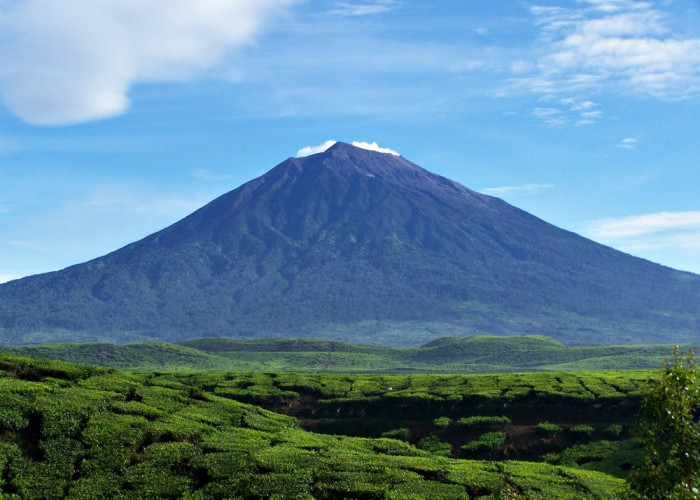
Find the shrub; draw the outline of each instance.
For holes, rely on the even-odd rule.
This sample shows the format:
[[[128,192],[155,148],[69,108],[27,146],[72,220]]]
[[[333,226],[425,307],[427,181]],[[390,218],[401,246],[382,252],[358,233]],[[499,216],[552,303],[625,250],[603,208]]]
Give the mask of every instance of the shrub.
[[[410,430],[407,428],[401,428],[388,431],[381,434],[381,437],[401,440],[408,441],[410,433]]]
[[[433,424],[438,427],[448,427],[452,422],[452,420],[448,417],[442,416],[444,417],[439,417],[433,420]]]
[[[608,437],[615,438],[620,436],[622,432],[622,426],[618,424],[612,424],[604,430],[604,434],[608,436]]]
[[[447,456],[451,454],[452,447],[449,443],[441,442],[437,436],[431,434],[431,435],[425,437],[418,441],[416,445],[418,448],[432,453],[440,455]]]
[[[595,430],[592,426],[581,424],[582,425],[577,425],[570,428],[569,429],[570,432],[577,435],[584,436],[588,436],[592,434]]]
[[[506,425],[511,422],[510,418],[506,416],[472,416],[470,417],[462,417],[457,420],[457,425],[472,428],[485,428],[502,425]]]
[[[692,350],[686,358],[682,358],[677,347],[673,351],[673,359],[665,368],[658,379],[650,380],[643,397],[641,415],[635,429],[636,437],[645,444],[646,458],[644,465],[632,472],[629,478],[630,486],[637,498],[685,500],[700,497],[700,423],[699,419],[700,399],[700,367],[694,362]]]
[[[501,448],[505,440],[506,436],[504,432],[496,431],[498,432],[489,432],[482,435],[476,440],[466,444],[461,447],[461,451],[468,452],[489,450],[496,450]]]
[[[553,436],[561,432],[562,428],[559,425],[546,421],[539,423],[536,427],[536,431],[541,434],[547,436]]]

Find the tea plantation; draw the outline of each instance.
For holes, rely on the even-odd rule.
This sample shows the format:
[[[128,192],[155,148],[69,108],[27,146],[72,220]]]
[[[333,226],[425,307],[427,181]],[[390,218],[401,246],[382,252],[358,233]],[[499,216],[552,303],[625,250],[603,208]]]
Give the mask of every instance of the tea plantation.
[[[5,354],[0,359],[0,498],[26,499],[59,498],[85,499],[104,498],[137,499],[179,498],[202,499],[465,499],[480,498],[593,499],[616,498],[626,492],[625,471],[639,459],[638,449],[626,437],[639,403],[639,391],[647,373],[459,375],[324,375],[241,373],[133,373]],[[556,427],[546,429],[545,420]]]

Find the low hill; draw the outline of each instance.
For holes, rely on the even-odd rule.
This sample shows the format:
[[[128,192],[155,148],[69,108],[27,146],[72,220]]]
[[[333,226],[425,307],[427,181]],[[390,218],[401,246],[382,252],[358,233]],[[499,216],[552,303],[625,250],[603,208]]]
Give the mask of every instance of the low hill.
[[[171,342],[212,336],[245,339],[272,337],[308,337],[399,346],[417,346],[439,337],[486,332],[496,334],[544,334],[568,345],[697,342],[700,329],[700,277],[635,258],[553,226],[494,197],[479,194],[455,182],[429,172],[403,158],[338,143],[324,153],[284,161],[264,175],[215,200],[176,224],[105,256],[57,272],[33,276],[0,285],[0,342],[11,345],[65,341],[122,343],[155,340]]]
[[[0,347],[0,351],[22,355],[76,362],[128,370],[189,371],[272,371],[350,373],[385,373],[416,372],[443,373],[480,373],[489,372],[634,369],[656,369],[663,358],[668,356],[671,350],[670,345],[610,346],[568,347],[545,337],[537,336],[500,337],[484,335],[477,335],[465,338],[441,338],[418,348],[398,348],[353,344],[315,339],[266,339],[254,341],[238,341],[221,338],[198,339],[172,344],[155,342],[121,345],[103,344],[53,344],[10,347]]]

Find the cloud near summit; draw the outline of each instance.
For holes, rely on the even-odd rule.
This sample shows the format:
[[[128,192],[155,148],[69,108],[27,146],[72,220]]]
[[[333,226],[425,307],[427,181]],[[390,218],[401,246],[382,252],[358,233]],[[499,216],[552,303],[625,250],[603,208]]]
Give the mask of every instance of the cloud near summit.
[[[298,157],[304,157],[323,152],[327,150],[338,142],[334,140],[328,140],[321,144],[316,146],[307,146],[298,150],[295,156]],[[356,147],[377,152],[389,154],[396,156],[400,156],[400,154],[392,149],[380,147],[376,141],[371,143],[360,141],[353,141],[352,145]]]
[[[76,123],[119,115],[129,108],[128,90],[138,82],[178,81],[194,77],[221,61],[228,52],[252,41],[266,20],[298,0],[152,0],[145,2],[130,0],[21,0],[0,5],[0,58],[3,62],[0,85],[6,105],[18,117],[33,124],[56,125]]]

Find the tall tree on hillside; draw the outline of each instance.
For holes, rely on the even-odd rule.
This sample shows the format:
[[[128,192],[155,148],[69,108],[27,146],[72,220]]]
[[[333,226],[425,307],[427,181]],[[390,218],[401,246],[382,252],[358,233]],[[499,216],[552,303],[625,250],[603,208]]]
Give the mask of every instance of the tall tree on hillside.
[[[659,378],[651,379],[644,395],[640,417],[635,429],[636,436],[644,443],[646,450],[645,464],[630,475],[629,482],[634,497],[640,499],[691,500],[700,498],[700,369],[694,359],[692,349],[686,356],[682,356],[679,347],[674,347],[672,361],[666,364]]]

